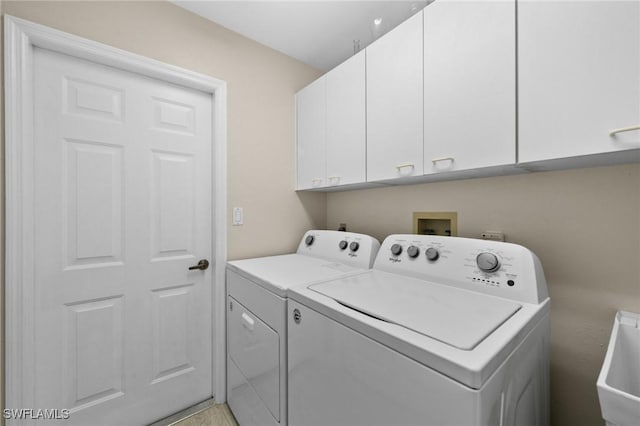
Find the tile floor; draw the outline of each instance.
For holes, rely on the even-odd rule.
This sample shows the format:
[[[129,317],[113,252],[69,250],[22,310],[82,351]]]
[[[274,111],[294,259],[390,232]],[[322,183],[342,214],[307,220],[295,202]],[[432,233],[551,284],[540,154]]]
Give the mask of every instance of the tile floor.
[[[238,426],[227,404],[216,404],[202,411],[198,412],[179,422],[171,424],[171,426]]]

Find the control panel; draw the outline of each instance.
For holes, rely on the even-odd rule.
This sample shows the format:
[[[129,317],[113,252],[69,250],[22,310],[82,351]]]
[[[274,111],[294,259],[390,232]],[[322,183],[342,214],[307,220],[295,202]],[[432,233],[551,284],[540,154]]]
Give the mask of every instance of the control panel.
[[[522,246],[509,243],[465,238],[422,235],[403,234],[389,236],[384,240],[374,265],[374,269],[414,277],[435,283],[449,285],[529,303],[539,303],[548,297],[546,282],[540,261],[533,252]]]
[[[371,268],[380,247],[380,243],[373,237],[363,234],[339,231],[321,230],[311,230],[304,235],[298,247],[297,253],[327,259],[366,269]]]

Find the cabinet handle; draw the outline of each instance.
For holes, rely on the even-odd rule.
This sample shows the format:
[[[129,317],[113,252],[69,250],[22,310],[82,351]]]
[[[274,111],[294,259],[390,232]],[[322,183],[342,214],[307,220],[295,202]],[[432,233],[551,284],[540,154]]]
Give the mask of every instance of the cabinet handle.
[[[316,187],[320,185],[322,183],[323,179],[321,178],[314,178],[316,179],[312,179],[312,187]]]
[[[609,136],[613,137],[614,136],[618,133],[640,130],[640,125],[637,125],[633,126],[621,128],[620,128],[612,130],[609,132]]]
[[[415,165],[412,163],[404,163],[395,166],[397,170],[397,171],[400,175],[404,175],[407,176],[411,174],[415,168]],[[403,168],[404,170],[406,168],[410,168],[411,170],[404,174],[402,172]]]
[[[330,185],[338,185],[340,182],[340,176],[331,176],[326,178],[328,179]]]
[[[431,160],[434,165],[439,162],[448,161],[449,161],[452,163],[454,162],[454,158],[452,157],[438,157],[440,158],[435,158]]]

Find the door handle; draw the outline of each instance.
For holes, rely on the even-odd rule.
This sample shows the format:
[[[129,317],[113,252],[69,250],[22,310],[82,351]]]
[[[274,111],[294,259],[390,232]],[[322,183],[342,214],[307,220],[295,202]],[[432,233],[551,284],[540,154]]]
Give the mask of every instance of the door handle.
[[[204,270],[208,269],[209,265],[209,261],[205,259],[201,259],[197,264],[188,268],[190,270]]]

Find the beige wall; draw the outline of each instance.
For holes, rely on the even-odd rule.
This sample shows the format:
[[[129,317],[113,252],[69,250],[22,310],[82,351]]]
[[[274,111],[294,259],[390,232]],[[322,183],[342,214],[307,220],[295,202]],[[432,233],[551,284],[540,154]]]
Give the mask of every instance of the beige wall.
[[[231,259],[286,252],[295,249],[300,237],[307,229],[325,227],[325,194],[298,194],[294,193],[294,93],[319,76],[320,72],[276,51],[250,40],[167,2],[63,2],[1,1],[1,12],[45,25],[224,80],[228,82],[228,202],[229,224],[233,205],[244,207],[245,226],[228,226],[228,254]],[[3,180],[3,160],[0,160],[0,174]],[[0,144],[4,153],[4,139]],[[4,190],[4,180],[0,186]]]
[[[602,425],[595,383],[601,366],[616,310],[640,311],[640,164],[617,166],[488,178],[334,193],[327,196],[327,226],[335,230],[339,223],[346,223],[350,231],[368,233],[382,240],[391,233],[412,233],[412,211],[458,211],[458,236],[477,237],[484,230],[504,231],[507,240],[530,248],[539,256],[543,264],[551,296],[551,400],[552,426],[581,426]]]

